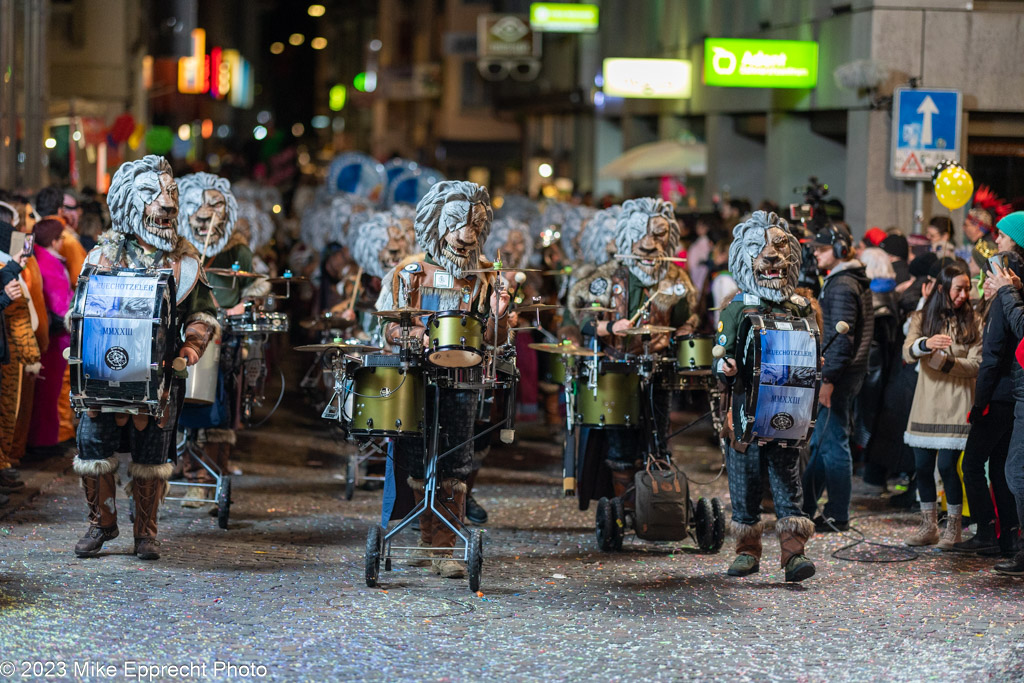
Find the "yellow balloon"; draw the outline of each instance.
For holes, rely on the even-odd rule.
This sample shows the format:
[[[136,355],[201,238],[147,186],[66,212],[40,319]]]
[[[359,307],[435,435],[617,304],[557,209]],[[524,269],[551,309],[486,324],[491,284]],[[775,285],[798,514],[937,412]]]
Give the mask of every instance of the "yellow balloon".
[[[955,210],[967,204],[973,195],[974,185],[972,177],[961,165],[957,164],[945,168],[936,178],[934,186],[935,195],[940,203],[949,210]]]

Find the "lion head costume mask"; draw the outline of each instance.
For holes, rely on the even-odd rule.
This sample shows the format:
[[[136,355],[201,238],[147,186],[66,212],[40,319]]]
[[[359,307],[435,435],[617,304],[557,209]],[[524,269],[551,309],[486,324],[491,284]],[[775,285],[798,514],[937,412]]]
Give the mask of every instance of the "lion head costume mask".
[[[581,240],[581,258],[586,264],[601,265],[609,261],[616,252],[616,232],[619,217],[622,211],[622,207],[618,205],[598,211],[588,223]]]
[[[652,286],[664,276],[670,262],[664,259],[675,255],[679,248],[680,232],[674,213],[673,205],[669,202],[654,198],[640,198],[624,201],[616,224],[615,246],[618,254],[632,256],[624,262],[631,273],[645,286]]]
[[[416,244],[448,272],[458,278],[463,277],[463,270],[476,267],[480,259],[482,247],[489,233],[493,216],[488,191],[484,187],[468,181],[443,181],[434,185],[418,203],[415,222]]]
[[[755,211],[749,219],[738,224],[733,230],[734,240],[730,248],[729,259],[729,269],[741,291],[775,302],[783,302],[791,297],[797,285],[800,273],[801,251],[799,241],[791,232],[786,221],[774,213]]]
[[[526,268],[533,254],[533,246],[529,225],[512,218],[494,219],[491,232],[484,246],[484,254],[489,255],[495,255],[506,267],[521,268]]]
[[[200,172],[181,177],[178,181],[180,192],[180,211],[178,232],[208,258],[216,256],[227,244],[234,230],[238,215],[238,206],[229,181],[213,174]]]
[[[126,162],[119,167],[112,178],[107,198],[113,229],[117,232],[128,235],[134,234],[142,241],[164,251],[172,251],[177,240],[178,192],[170,164],[162,156],[148,155],[139,160]]]
[[[374,277],[381,278],[412,252],[413,245],[409,241],[407,232],[399,219],[390,212],[380,212],[374,214],[358,227],[358,236],[352,240],[352,256],[364,272]]]

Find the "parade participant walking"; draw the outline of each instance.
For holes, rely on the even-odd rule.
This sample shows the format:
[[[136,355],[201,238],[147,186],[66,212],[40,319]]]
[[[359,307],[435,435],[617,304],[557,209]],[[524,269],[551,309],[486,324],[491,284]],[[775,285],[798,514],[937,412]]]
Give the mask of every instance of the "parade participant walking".
[[[729,384],[734,383],[742,368],[745,376],[739,378],[748,386],[756,381],[748,358],[751,330],[748,314],[773,315],[810,319],[817,324],[812,302],[794,291],[800,275],[800,243],[790,231],[787,222],[775,214],[756,210],[750,218],[736,226],[729,256],[729,270],[741,290],[722,312],[716,341],[725,353],[715,364],[717,375]],[[735,439],[743,433],[743,421],[754,417],[744,415],[741,408],[729,416],[730,442],[726,447],[726,464],[732,508],[732,532],[736,539],[736,556],[728,570],[730,576],[745,576],[758,572],[762,549],[763,526],[760,520],[762,489],[762,469],[767,468],[777,519],[776,527],[781,549],[780,563],[787,581],[801,581],[814,576],[815,566],[804,554],[806,543],[813,534],[815,526],[799,507],[803,498],[799,467],[799,448],[785,447],[775,441],[743,446]]]
[[[444,181],[434,185],[417,205],[415,228],[417,244],[425,253],[421,260],[402,263],[383,278],[381,293],[376,305],[378,310],[409,308],[431,311],[470,311],[485,317],[493,314],[500,320],[496,338],[493,324],[485,325],[484,342],[494,344],[506,339],[507,292],[494,290],[494,276],[463,272],[491,266],[481,255],[481,248],[489,233],[493,214],[487,189],[469,181]],[[440,401],[439,425],[427,424],[427,431],[439,429],[439,454],[463,444],[438,462],[440,497],[446,515],[456,526],[464,521],[467,489],[466,481],[472,472],[474,421],[478,398],[476,390],[441,388],[436,398],[433,389],[426,392],[425,415],[434,415],[436,401]],[[395,455],[410,475],[409,483],[418,504],[425,497],[426,453],[423,439],[395,439]],[[454,548],[456,535],[448,526],[435,519],[429,511],[420,517],[420,547]],[[459,578],[465,575],[465,567],[448,552],[431,561],[433,571],[445,578]],[[388,323],[383,333],[388,343],[398,345],[401,328],[398,323]],[[411,329],[412,337],[429,343],[423,318],[416,318]]]
[[[142,160],[124,163],[113,176],[108,196],[113,229],[103,235],[86,260],[86,264],[101,267],[126,267],[144,270],[171,269],[176,285],[178,329],[169,331],[168,339],[183,340],[177,355],[194,366],[219,328],[214,316],[216,308],[209,289],[199,275],[199,255],[193,247],[177,234],[178,192],[169,163],[162,157],[147,155]],[[158,421],[150,416],[88,410],[81,415],[77,435],[79,454],[74,460],[74,471],[81,476],[89,511],[89,528],[74,548],[79,557],[97,556],[105,542],[119,536],[115,502],[118,460],[115,454],[122,441],[122,433],[127,429],[132,461],[129,467],[131,494],[135,500],[134,554],[143,560],[159,559],[157,516],[173,467],[167,460],[173,452],[181,384],[175,380],[163,420]]]
[[[922,518],[920,526],[905,541],[910,546],[937,545],[945,550],[961,541],[962,486],[956,467],[960,452],[965,447],[971,426],[967,421],[964,408],[974,405],[975,382],[982,357],[981,326],[969,301],[970,281],[967,270],[958,265],[948,265],[941,270],[934,287],[925,302],[923,309],[912,314],[903,352],[905,363],[919,363],[918,380],[904,441],[914,449]],[[936,460],[945,490],[948,515],[947,525],[940,537],[937,523],[937,495],[934,476]]]
[[[852,480],[852,458],[850,444],[852,425],[851,409],[867,370],[873,333],[873,302],[864,266],[852,254],[852,242],[848,234],[833,224],[828,223],[815,234],[812,241],[819,272],[826,273],[819,301],[823,318],[823,330],[831,334],[841,320],[848,324],[849,332],[838,335],[826,351],[819,397],[821,407],[810,444],[811,456],[803,476],[804,512],[810,516],[815,515],[822,492],[827,489],[828,499],[822,514],[814,519],[816,531],[848,530]]]
[[[195,173],[178,178],[180,206],[178,233],[198,250],[207,268],[237,269],[241,272],[252,272],[253,254],[245,238],[234,230],[237,218],[237,204],[228,180],[209,173]],[[181,420],[184,426],[202,430],[198,440],[203,446],[207,462],[222,474],[228,473],[230,453],[236,441],[233,410],[237,388],[236,380],[239,363],[239,346],[237,338],[225,337],[220,342],[218,400],[213,406],[190,406],[183,409]],[[244,299],[266,295],[271,291],[265,278],[245,279],[209,273],[207,277],[216,306],[228,316],[241,315],[245,309]],[[189,482],[209,484],[214,481],[210,472],[186,453],[182,471]],[[194,485],[188,489],[185,497],[192,499],[212,497],[213,488]],[[189,507],[199,507],[203,504],[186,500],[181,505]]]

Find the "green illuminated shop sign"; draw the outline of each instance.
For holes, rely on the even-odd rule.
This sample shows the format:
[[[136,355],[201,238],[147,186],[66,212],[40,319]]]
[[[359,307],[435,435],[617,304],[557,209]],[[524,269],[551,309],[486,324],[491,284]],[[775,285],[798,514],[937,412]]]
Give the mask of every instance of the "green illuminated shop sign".
[[[594,32],[598,30],[599,17],[599,5],[593,4],[546,2],[537,2],[530,5],[530,24],[534,31],[564,33],[571,33]]]
[[[818,44],[812,41],[797,41],[709,38],[705,40],[704,63],[705,85],[727,87],[798,88],[812,88],[816,86],[817,72]]]

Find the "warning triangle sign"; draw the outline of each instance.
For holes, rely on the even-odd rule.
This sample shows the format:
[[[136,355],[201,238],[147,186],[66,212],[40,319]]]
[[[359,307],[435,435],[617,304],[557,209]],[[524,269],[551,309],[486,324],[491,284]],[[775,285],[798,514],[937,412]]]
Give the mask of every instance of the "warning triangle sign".
[[[924,173],[925,171],[924,167],[922,166],[914,152],[910,152],[907,158],[903,164],[900,170],[901,173]]]

